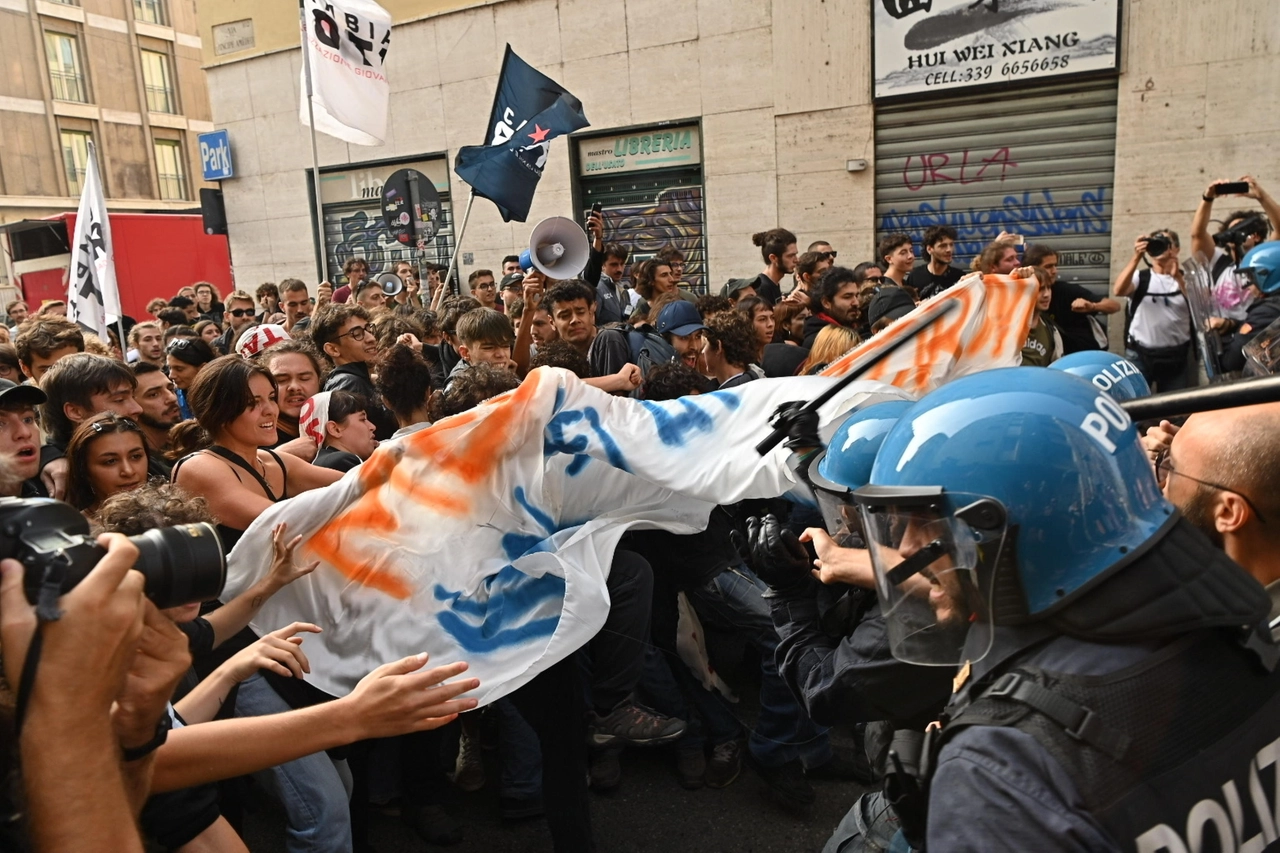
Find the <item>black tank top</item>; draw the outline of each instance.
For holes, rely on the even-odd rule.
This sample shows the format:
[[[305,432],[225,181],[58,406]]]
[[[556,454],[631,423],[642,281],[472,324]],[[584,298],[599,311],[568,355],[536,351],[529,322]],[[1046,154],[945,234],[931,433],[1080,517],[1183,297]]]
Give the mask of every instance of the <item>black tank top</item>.
[[[231,463],[233,472],[239,482],[243,480],[236,468],[246,470],[259,485],[268,499],[274,503],[289,497],[287,469],[279,455],[271,448],[263,448],[282,470],[283,494],[277,497],[264,477],[244,458],[224,447],[217,445],[213,445],[206,450]],[[234,528],[219,521],[216,526],[221,537],[224,548],[229,553],[244,533],[244,528]],[[185,456],[174,465],[171,478],[175,484],[181,466],[188,460],[205,451],[201,450]]]

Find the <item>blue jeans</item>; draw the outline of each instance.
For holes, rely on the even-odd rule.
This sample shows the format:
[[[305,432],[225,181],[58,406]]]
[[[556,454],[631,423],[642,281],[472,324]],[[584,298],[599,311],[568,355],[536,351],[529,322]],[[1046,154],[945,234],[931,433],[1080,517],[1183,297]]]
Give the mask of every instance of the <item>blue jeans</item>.
[[[345,761],[334,762],[322,751],[258,772],[254,777],[276,796],[284,807],[287,819],[286,844],[289,853],[341,853],[352,849],[352,838],[349,801],[351,779]],[[236,717],[264,716],[292,710],[258,673],[240,684],[236,705]]]
[[[501,745],[501,769],[500,796],[523,800],[535,799],[541,796],[542,782],[542,767],[540,743],[537,734],[508,698],[504,697],[493,704],[493,710],[498,716]]]
[[[743,564],[725,570],[701,587],[688,591],[688,597],[700,619],[706,624],[743,632],[760,653],[762,673],[759,718],[747,744],[754,759],[764,766],[778,766],[798,757],[807,768],[821,766],[833,757],[826,728],[815,725],[778,673],[774,654],[779,641],[764,594],[768,587]]]
[[[901,831],[897,817],[880,791],[874,791],[863,795],[856,801],[822,849],[822,853],[908,853],[912,850]]]

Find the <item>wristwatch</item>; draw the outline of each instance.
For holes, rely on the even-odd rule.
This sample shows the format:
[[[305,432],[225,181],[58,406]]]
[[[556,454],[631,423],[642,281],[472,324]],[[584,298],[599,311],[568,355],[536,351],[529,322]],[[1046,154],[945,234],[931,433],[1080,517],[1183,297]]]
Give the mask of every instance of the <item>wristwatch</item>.
[[[123,749],[122,759],[127,762],[135,761],[145,757],[157,749],[166,742],[170,730],[172,726],[172,720],[167,708],[157,723],[155,734],[149,742],[137,747]]]

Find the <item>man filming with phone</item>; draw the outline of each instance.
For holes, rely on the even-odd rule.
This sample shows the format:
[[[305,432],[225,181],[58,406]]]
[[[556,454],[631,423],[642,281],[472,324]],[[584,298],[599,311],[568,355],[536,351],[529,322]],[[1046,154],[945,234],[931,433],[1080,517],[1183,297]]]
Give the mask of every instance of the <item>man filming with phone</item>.
[[[1246,253],[1264,240],[1280,237],[1276,229],[1280,221],[1280,206],[1253,177],[1246,175],[1238,181],[1216,180],[1208,185],[1198,206],[1191,225],[1191,255],[1203,255],[1209,263],[1215,312],[1209,323],[1211,329],[1220,333],[1232,331],[1244,320],[1252,297],[1236,278],[1236,266]],[[1250,198],[1260,203],[1263,211],[1237,210],[1226,216],[1216,234],[1210,234],[1209,229],[1214,201],[1227,196]]]

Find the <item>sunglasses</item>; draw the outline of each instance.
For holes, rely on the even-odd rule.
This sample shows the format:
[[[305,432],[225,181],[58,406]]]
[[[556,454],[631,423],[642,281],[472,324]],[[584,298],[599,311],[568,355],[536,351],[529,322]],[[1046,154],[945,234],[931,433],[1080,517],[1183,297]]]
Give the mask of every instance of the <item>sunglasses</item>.
[[[99,421],[91,423],[91,428],[95,434],[101,434],[107,432],[116,432],[115,425],[118,425],[119,430],[141,432],[139,425],[132,420],[127,418],[118,418],[112,422],[104,421]]]
[[[838,250],[832,250],[830,251],[824,252],[820,255],[824,259],[833,261],[837,258],[838,254]]]
[[[1265,525],[1266,521],[1248,496],[1236,489],[1196,478],[1178,471],[1173,467],[1169,449],[1161,450],[1156,459],[1155,466],[1158,483],[1163,486],[1170,475],[1178,475],[1206,487],[1235,494],[1242,498],[1260,522]]]
[[[193,345],[194,338],[184,338],[176,338],[167,345],[165,350],[167,354],[171,354]]]
[[[373,331],[367,324],[354,327],[347,332],[337,335],[335,340],[340,339],[343,337],[350,336],[352,340],[358,342],[363,341],[367,334]]]
[[[249,308],[251,309],[230,309],[225,312],[238,319],[247,315],[251,316],[255,314],[255,309]]]

